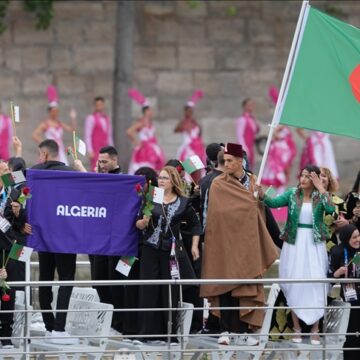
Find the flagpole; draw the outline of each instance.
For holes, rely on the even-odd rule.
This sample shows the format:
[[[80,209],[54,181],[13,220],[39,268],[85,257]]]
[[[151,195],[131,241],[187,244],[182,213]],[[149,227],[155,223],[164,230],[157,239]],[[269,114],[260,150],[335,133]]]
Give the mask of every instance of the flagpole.
[[[304,25],[305,16],[305,12],[309,4],[309,0],[303,0],[302,5],[300,12],[292,43],[287,62],[282,81],[281,85],[278,100],[274,112],[265,148],[260,167],[256,183],[260,185],[265,167],[274,131],[279,122],[279,118],[281,114],[280,109],[282,110],[282,106],[284,95],[285,90],[287,87],[289,76],[293,63],[295,56],[300,45],[299,38]]]
[[[26,309],[25,318],[25,335],[24,348],[26,356],[26,360],[30,359],[29,351],[30,349],[29,343],[30,335],[30,329],[31,319],[32,313],[31,313],[27,311],[31,308],[30,301],[30,297],[31,289],[30,285],[26,285],[25,288],[25,311]],[[31,272],[30,263],[30,259],[28,259],[25,263],[25,280],[28,284],[30,281],[30,276]]]
[[[74,152],[75,160],[77,160],[78,159],[77,154],[76,138],[76,134],[74,130],[73,132],[73,140]]]

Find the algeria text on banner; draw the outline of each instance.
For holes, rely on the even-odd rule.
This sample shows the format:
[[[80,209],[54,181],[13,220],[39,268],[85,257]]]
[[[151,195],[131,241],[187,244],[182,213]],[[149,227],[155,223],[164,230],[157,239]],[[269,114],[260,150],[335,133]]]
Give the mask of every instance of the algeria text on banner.
[[[27,205],[29,221],[32,225],[32,234],[28,239],[28,245],[38,251],[106,255],[119,255],[136,256],[138,248],[138,233],[135,224],[141,201],[135,190],[135,183],[144,183],[144,177],[118,174],[108,174],[86,173],[63,171],[37,170],[28,169],[27,174],[28,185],[31,189],[32,196]]]

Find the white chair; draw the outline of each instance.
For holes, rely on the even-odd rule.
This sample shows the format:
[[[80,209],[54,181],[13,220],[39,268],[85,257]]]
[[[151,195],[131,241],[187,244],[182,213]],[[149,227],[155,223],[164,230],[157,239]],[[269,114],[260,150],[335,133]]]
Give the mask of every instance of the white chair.
[[[309,337],[303,336],[303,342],[298,344],[290,341],[283,341],[276,343],[274,347],[279,349],[283,347],[288,348],[294,348],[294,351],[280,351],[273,350],[268,359],[269,360],[273,358],[278,352],[282,359],[302,359],[313,360],[317,359],[319,360],[323,358],[323,353],[324,345],[326,346],[326,352],[325,356],[326,360],[337,360],[342,359],[343,351],[335,349],[338,348],[342,348],[346,339],[346,335],[337,335],[337,333],[346,333],[350,314],[351,307],[349,303],[338,300],[334,300],[330,304],[331,308],[327,310],[327,318],[324,330],[325,335],[322,341],[325,344],[316,345],[311,345]],[[311,351],[304,349],[308,349],[311,348]]]
[[[183,302],[181,306],[182,310],[178,310],[178,316],[177,323],[178,321],[177,334],[180,335],[184,335],[178,337],[179,344],[171,345],[169,349],[167,344],[156,345],[150,344],[135,345],[130,342],[124,341],[109,340],[109,348],[116,349],[121,352],[121,355],[117,354],[115,358],[124,360],[130,356],[134,356],[138,360],[156,360],[159,355],[165,360],[180,360],[182,353],[186,347],[189,340],[189,336],[194,308],[193,304]]]
[[[71,298],[69,305],[69,311],[67,315],[66,330],[72,337],[76,337],[80,339],[79,345],[60,345],[47,342],[48,339],[32,341],[31,346],[32,351],[50,352],[56,354],[62,360],[68,360],[67,354],[71,354],[73,360],[79,360],[81,356],[86,355],[88,359],[101,360],[106,347],[111,326],[111,322],[113,310],[113,305],[102,303]],[[44,359],[46,354],[39,354],[37,359]],[[75,312],[70,310],[83,310]]]
[[[96,302],[100,302],[100,300],[96,289],[83,287],[73,287],[71,295],[71,298],[79,299],[87,301]],[[30,325],[30,334],[33,336],[45,336],[46,331],[44,323],[42,322],[35,322]],[[59,286],[53,286],[52,289],[53,296],[53,300],[51,304],[52,308],[55,309],[57,300]]]
[[[262,328],[259,333],[255,335],[259,337],[259,344],[255,346],[223,345],[218,345],[216,337],[205,336],[203,337],[192,337],[189,342],[189,346],[195,350],[192,360],[196,360],[204,353],[200,349],[204,349],[219,350],[217,351],[212,351],[211,355],[214,360],[230,360],[234,354],[237,360],[242,359],[247,359],[250,355],[255,360],[259,359],[265,349],[267,342],[268,344],[269,333],[273,311],[273,307],[280,289],[279,284],[273,284],[269,293],[267,303],[268,309],[265,310],[265,316]]]

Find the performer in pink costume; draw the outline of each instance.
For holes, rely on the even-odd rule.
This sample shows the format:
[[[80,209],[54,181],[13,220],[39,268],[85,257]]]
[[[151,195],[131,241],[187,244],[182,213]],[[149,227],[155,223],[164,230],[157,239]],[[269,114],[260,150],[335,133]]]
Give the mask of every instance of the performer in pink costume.
[[[59,147],[59,160],[67,165],[67,161],[63,139],[64,130],[68,132],[73,132],[76,128],[76,112],[73,108],[70,112],[71,125],[66,124],[58,119],[59,107],[59,103],[58,98],[57,91],[55,86],[50,85],[47,90],[48,102],[48,118],[40,123],[33,133],[32,136],[35,142],[39,143],[44,139],[53,139],[58,143]]]
[[[338,178],[338,172],[334,154],[333,147],[331,143],[329,134],[316,131],[311,131],[307,137],[302,129],[298,129],[297,132],[305,141],[304,149],[303,149],[300,162],[300,168],[307,164],[312,164],[316,165],[320,167],[325,167],[329,168],[335,177]]]
[[[99,154],[99,150],[103,147],[113,145],[112,125],[109,116],[104,112],[105,108],[105,99],[102,97],[96,97],[94,100],[94,104],[95,108],[94,112],[86,117],[85,124],[85,140],[87,147],[87,151],[90,161],[92,170],[95,169],[97,162]]]
[[[4,114],[0,114],[0,159],[4,160],[8,160],[10,156],[9,152],[9,148],[12,141],[12,139],[13,131],[10,117],[9,117]]]
[[[242,145],[248,156],[250,168],[252,170],[254,169],[255,161],[255,147],[254,149],[256,135],[259,131],[259,126],[255,118],[252,114],[254,109],[254,104],[252,100],[248,98],[243,101],[242,105],[243,109],[243,113],[241,117],[237,119],[236,123],[237,139],[238,143]]]
[[[163,167],[165,163],[165,158],[163,150],[160,148],[155,135],[155,128],[152,122],[153,113],[148,100],[136,89],[129,89],[128,94],[132,99],[142,106],[142,110],[143,116],[136,121],[131,127],[127,129],[127,134],[134,146],[134,148],[128,171],[129,174],[134,174],[137,169],[144,166],[150,167],[159,172]]]
[[[206,163],[206,155],[205,150],[201,136],[201,130],[200,126],[194,118],[193,116],[194,108],[197,103],[204,95],[202,90],[196,90],[191,97],[187,102],[184,108],[184,118],[177,125],[174,131],[176,133],[181,133],[183,136],[183,141],[179,149],[177,154],[177,158],[182,161],[193,155],[198,155],[203,162]]]
[[[262,184],[270,186],[270,185],[277,189],[277,193],[282,193],[285,189],[288,182],[292,164],[297,152],[295,143],[290,128],[283,125],[278,125],[275,130],[273,138],[271,143],[267,160],[262,180]],[[269,95],[276,106],[276,104],[278,97],[278,90],[274,87],[269,88]]]

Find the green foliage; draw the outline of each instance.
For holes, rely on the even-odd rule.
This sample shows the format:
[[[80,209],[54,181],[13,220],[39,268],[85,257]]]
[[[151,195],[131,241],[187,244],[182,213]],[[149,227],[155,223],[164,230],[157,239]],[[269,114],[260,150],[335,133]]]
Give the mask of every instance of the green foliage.
[[[11,0],[0,0],[0,34],[1,34],[6,30],[6,26],[4,25],[4,21],[6,14],[8,5],[10,1]]]
[[[44,30],[49,27],[54,14],[53,13],[53,0],[22,0],[24,11],[35,14],[36,20],[36,28],[39,29]],[[4,22],[10,1],[11,0],[0,0],[0,34],[4,33],[7,28]]]
[[[37,21],[36,28],[44,30],[49,27],[54,14],[53,13],[53,0],[23,0],[23,4],[25,11],[35,14]]]
[[[236,6],[231,5],[226,8],[226,15],[230,17],[233,17],[237,15],[237,10]],[[199,7],[201,1],[205,2],[205,0],[186,0],[188,5],[191,9],[195,9]],[[221,0],[217,0],[219,1]]]
[[[231,17],[233,17],[237,15],[237,8],[234,6],[230,6],[226,9],[228,10],[226,11],[228,16]]]
[[[201,1],[197,0],[187,0],[187,2],[190,8],[195,9],[199,6],[199,2]]]

